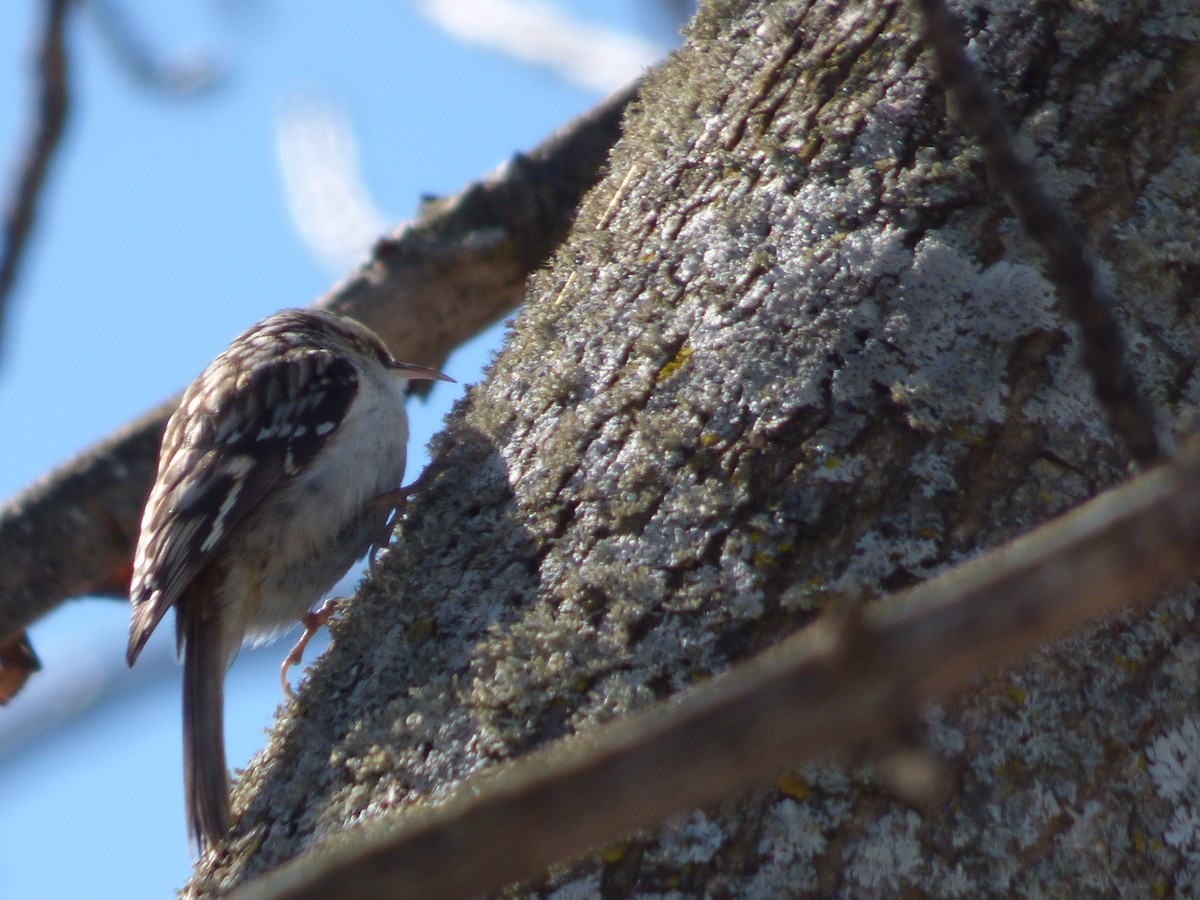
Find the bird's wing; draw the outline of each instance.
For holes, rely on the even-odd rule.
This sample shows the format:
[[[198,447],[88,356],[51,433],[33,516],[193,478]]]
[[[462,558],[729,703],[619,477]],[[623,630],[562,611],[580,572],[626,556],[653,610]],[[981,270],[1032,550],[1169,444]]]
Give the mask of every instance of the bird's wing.
[[[337,430],[358,392],[356,367],[344,357],[324,349],[292,346],[277,354],[248,354],[240,360],[236,345],[220,357],[190,386],[166,428],[156,481],[143,516],[130,593],[134,609],[127,658],[131,666],[150,635],[169,608],[209,561],[226,546],[239,525],[279,481],[301,472]]]

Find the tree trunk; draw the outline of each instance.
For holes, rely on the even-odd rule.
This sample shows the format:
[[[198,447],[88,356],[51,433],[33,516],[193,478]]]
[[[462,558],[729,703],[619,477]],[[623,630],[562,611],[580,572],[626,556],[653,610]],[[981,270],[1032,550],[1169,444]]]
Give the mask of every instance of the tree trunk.
[[[974,143],[951,125],[910,7],[900,2],[710,2],[693,25],[686,46],[649,78],[604,182],[588,197],[572,236],[532,286],[527,305],[484,383],[471,389],[435,445],[435,471],[416,498],[379,579],[362,591],[334,631],[334,643],[237,788],[241,818],[228,854],[204,864],[192,889],[226,889],[388,810],[437,802],[468,774],[672,694],[801,628],[822,611],[907,586],[1016,535],[1123,477],[1125,452],[1111,440],[1039,261],[984,170]],[[952,785],[948,801],[916,810],[867,767],[808,765],[760,793],[689,814],[550,875],[536,890],[571,887],[570,896],[1015,895],[1186,891],[1200,876],[1200,634],[1190,586],[1145,613],[1129,614],[1041,654],[1018,672],[981,679],[978,692],[949,710],[932,709],[914,735],[943,759]],[[1052,193],[1070,206],[1113,284],[1141,382],[1175,427],[1195,417],[1200,168],[1196,151],[1200,17],[1147,3],[991,2],[964,6],[972,46]]]

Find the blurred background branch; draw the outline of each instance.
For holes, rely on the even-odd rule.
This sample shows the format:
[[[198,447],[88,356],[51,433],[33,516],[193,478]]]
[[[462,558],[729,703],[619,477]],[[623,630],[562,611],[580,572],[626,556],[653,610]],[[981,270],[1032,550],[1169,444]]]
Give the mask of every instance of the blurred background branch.
[[[212,53],[166,55],[159,52],[141,35],[132,15],[129,14],[121,0],[86,0],[100,34],[106,42],[117,65],[130,76],[133,82],[144,88],[174,96],[187,96],[218,87],[226,73],[226,66]]]
[[[0,246],[0,340],[4,339],[8,304],[19,275],[24,255],[37,223],[43,189],[65,128],[70,104],[69,64],[65,35],[68,15],[74,0],[45,0],[45,20],[36,62],[36,101],[28,119],[29,138],[18,155],[18,167],[9,198],[5,203],[3,242]]]

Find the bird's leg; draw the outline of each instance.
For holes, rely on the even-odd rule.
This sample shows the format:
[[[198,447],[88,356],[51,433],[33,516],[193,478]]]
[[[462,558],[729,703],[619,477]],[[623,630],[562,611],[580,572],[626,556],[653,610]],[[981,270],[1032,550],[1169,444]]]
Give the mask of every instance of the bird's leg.
[[[370,546],[367,557],[369,574],[373,578],[378,575],[379,554],[389,543],[394,527],[408,500],[409,491],[403,488],[399,488],[384,493],[370,502],[369,508],[387,507],[390,511],[384,526],[379,536]]]
[[[446,459],[442,457],[431,460],[419,477],[408,486],[386,492],[370,502],[369,508],[385,505],[392,509],[380,538],[370,548],[368,554],[369,573],[374,578],[378,573],[378,554],[389,542],[396,523],[402,514],[409,500],[419,489],[432,483],[448,466]]]
[[[301,662],[304,650],[311,639],[331,618],[344,598],[328,598],[318,609],[305,613],[300,620],[305,627],[305,632],[293,647],[281,666],[281,683],[285,694],[289,697],[294,695],[288,679],[288,671],[290,667]]]
[[[312,638],[330,619],[344,598],[329,598],[317,610],[306,613],[300,620],[305,627],[305,631],[286,657],[281,667],[281,683],[285,694],[291,698],[293,694],[288,678],[288,670],[302,661],[303,652]],[[373,577],[376,573],[379,551],[387,545],[394,524],[408,498],[408,492],[402,488],[385,492],[369,502],[366,509],[388,508],[389,512],[384,528],[368,550],[369,571]]]

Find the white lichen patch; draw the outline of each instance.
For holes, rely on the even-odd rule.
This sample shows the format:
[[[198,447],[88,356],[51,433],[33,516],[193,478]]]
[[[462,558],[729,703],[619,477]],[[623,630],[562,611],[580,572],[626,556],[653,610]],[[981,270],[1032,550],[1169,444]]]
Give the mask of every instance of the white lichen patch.
[[[710,819],[702,811],[696,811],[687,817],[682,826],[672,831],[661,846],[665,856],[674,863],[693,864],[707,864],[727,842],[730,837],[718,823]]]
[[[816,447],[817,452],[809,470],[816,480],[837,483],[854,483],[859,479],[870,462],[866,457],[859,455],[840,455],[835,452],[822,452],[822,448]]]
[[[1157,14],[1150,16],[1141,28],[1145,34],[1152,37],[1166,37],[1175,40],[1186,40],[1200,43],[1200,15],[1192,4],[1182,0],[1170,0],[1159,5]]]
[[[1164,674],[1182,698],[1193,698],[1200,693],[1200,641],[1188,640],[1180,643],[1171,657],[1163,666]]]
[[[1200,799],[1200,718],[1190,717],[1157,738],[1145,749],[1149,773],[1158,795],[1173,803],[1182,800],[1194,801]]]
[[[946,453],[933,450],[924,450],[914,459],[910,466],[910,472],[922,482],[921,492],[924,497],[931,498],[940,493],[955,490],[958,486],[953,467]]]
[[[762,835],[757,848],[761,858],[754,875],[748,879],[743,888],[743,896],[764,900],[787,895],[791,891],[812,890],[815,886],[815,861],[825,850],[828,844],[825,834],[833,823],[816,805],[785,799],[773,805],[765,816]]]
[[[1050,379],[1036,386],[1032,397],[1020,410],[1028,420],[1058,432],[1082,431],[1088,438],[1098,441],[1107,439],[1107,426],[1087,379],[1083,375],[1078,355],[1073,341],[1064,354],[1049,358]],[[1075,330],[1068,327],[1068,334]]]
[[[879,583],[887,576],[898,569],[916,570],[937,560],[938,547],[936,541],[927,538],[904,535],[892,535],[877,531],[870,531],[858,540],[856,553],[834,584],[835,590],[851,596],[871,596],[877,592]]]
[[[913,882],[923,870],[923,856],[918,834],[921,819],[914,811],[888,812],[867,825],[865,833],[846,848],[846,877],[856,887],[846,890],[845,896],[858,896],[859,890],[894,892]]]
[[[1006,347],[1020,336],[1057,327],[1051,309],[1052,293],[1043,277],[1031,266],[1000,262],[982,272],[968,255],[933,233],[916,245],[912,267],[901,276],[880,339],[893,352],[890,358],[881,354],[880,364],[873,377],[888,388],[894,401],[905,408],[911,426],[932,431],[957,422],[1003,422],[1009,390]]]
[[[590,872],[559,887],[548,894],[547,900],[593,900],[601,895],[601,881],[599,872]]]
[[[930,704],[924,710],[922,720],[925,726],[926,738],[938,753],[948,758],[961,754],[965,747],[966,741],[963,730],[948,718],[945,708],[937,704]]]

